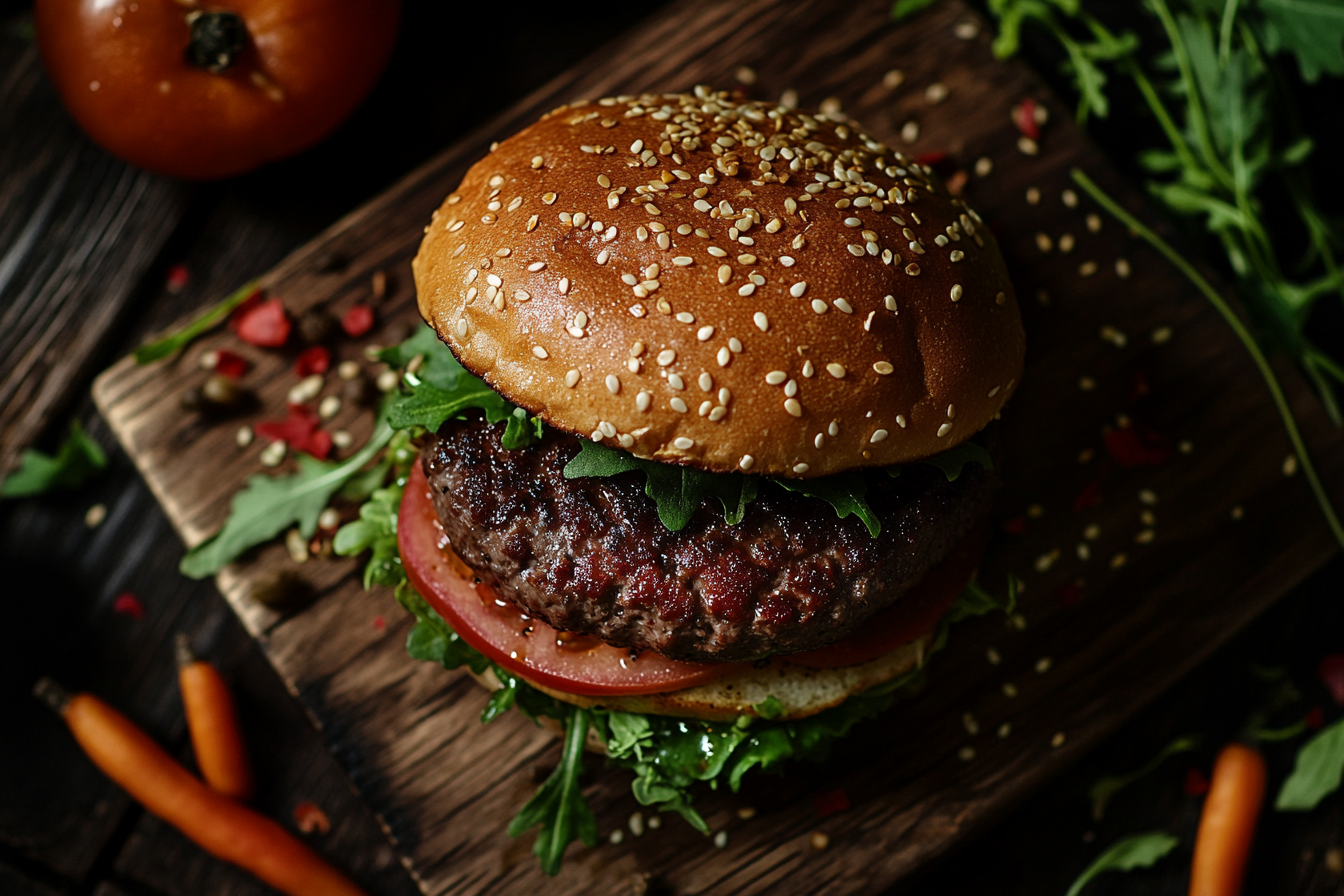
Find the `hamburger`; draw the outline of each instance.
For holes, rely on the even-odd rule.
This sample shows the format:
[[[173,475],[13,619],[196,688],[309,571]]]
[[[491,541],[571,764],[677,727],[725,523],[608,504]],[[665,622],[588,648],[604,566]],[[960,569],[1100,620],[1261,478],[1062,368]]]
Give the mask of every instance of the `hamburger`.
[[[978,215],[922,164],[876,141],[844,116],[808,113],[701,88],[686,94],[623,96],[563,106],[491,149],[434,214],[413,264],[420,313],[431,327],[383,358],[406,369],[406,390],[392,399],[390,423],[414,433],[420,457],[406,469],[395,530],[406,581],[397,595],[419,620],[408,645],[414,655],[469,668],[494,689],[486,719],[511,706],[558,723],[566,735],[562,763],[509,830],[542,826],[536,850],[552,873],[571,838],[594,841],[597,827],[573,784],[587,741],[635,772],[635,797],[704,828],[688,790],[696,780],[736,784],[747,769],[815,756],[854,723],[884,708],[938,646],[950,620],[993,604],[972,580],[997,480],[993,423],[1021,376],[1025,336],[998,244]]]

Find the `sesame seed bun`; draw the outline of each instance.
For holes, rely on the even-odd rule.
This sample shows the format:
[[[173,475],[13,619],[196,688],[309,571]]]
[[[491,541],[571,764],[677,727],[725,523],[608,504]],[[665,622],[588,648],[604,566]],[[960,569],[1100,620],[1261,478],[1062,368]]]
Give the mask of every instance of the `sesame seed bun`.
[[[974,211],[948,192],[927,168],[867,137],[855,123],[697,89],[695,94],[624,97],[562,107],[506,141],[469,171],[460,188],[436,211],[414,263],[420,310],[466,367],[549,425],[651,458],[714,470],[808,477],[917,460],[954,447],[994,418],[1020,378],[1025,343],[1016,301],[995,239]]]

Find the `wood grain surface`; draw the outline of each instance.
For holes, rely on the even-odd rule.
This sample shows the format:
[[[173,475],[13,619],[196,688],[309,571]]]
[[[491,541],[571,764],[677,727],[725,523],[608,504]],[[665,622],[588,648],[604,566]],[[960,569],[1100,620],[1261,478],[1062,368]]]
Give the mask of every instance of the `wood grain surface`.
[[[961,626],[931,668],[931,686],[843,743],[833,763],[747,784],[740,795],[706,792],[697,806],[729,842],[721,851],[673,818],[655,835],[573,852],[558,880],[544,883],[525,842],[510,842],[503,829],[557,752],[548,735],[513,716],[479,727],[484,697],[467,678],[409,661],[401,647],[410,625],[387,594],[362,592],[350,562],[311,561],[296,570],[312,582],[321,598],[298,613],[277,614],[248,599],[254,582],[292,564],[276,545],[221,573],[219,585],[289,687],[304,701],[427,893],[587,892],[654,876],[674,892],[876,892],[992,820],[1147,702],[1331,554],[1334,548],[1301,480],[1283,482],[1287,442],[1252,366],[1223,324],[1178,275],[1109,220],[1089,225],[1090,204],[1065,202],[1069,167],[1081,166],[1112,193],[1133,199],[1025,66],[995,62],[982,23],[954,3],[897,26],[888,21],[886,3],[693,1],[662,12],[424,167],[276,267],[263,281],[294,313],[320,304],[338,311],[370,297],[370,275],[386,269],[394,286],[379,307],[382,339],[414,316],[408,264],[429,213],[491,142],[562,102],[581,96],[731,83],[750,65],[748,95],[773,98],[791,89],[807,107],[834,97],[876,136],[915,153],[945,151],[963,170],[988,157],[992,173],[971,176],[965,190],[999,235],[1025,307],[1030,351],[1022,389],[1003,417],[1007,451],[1000,537],[982,573],[991,586],[1016,572],[1027,584],[1015,626],[991,618]],[[199,353],[235,343],[223,332],[203,340],[175,362],[145,369],[123,361],[99,378],[97,403],[187,544],[199,543],[223,521],[231,495],[257,467],[258,444],[242,451],[232,441],[237,423],[209,426],[179,410],[178,392],[200,379]],[[1340,495],[1344,455],[1306,389],[1283,371],[1326,478]],[[595,769],[587,792],[605,834],[637,810],[624,776]],[[291,357],[255,352],[248,380],[275,417],[292,385]],[[1021,153],[1008,109],[1030,95],[1051,112],[1036,156]],[[1130,428],[1172,449],[1160,463],[1125,466],[1107,452]],[[823,819],[811,797],[838,786],[851,796],[851,810]],[[369,416],[347,407],[331,424],[365,435]],[[949,89],[940,103],[926,89],[936,82]],[[829,836],[829,848],[813,847],[817,831]],[[360,358],[360,345],[345,345],[343,357]]]

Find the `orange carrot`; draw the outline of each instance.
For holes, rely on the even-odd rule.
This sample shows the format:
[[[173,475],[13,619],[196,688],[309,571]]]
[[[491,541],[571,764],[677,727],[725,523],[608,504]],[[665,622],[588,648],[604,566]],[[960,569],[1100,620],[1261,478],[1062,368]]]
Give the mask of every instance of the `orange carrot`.
[[[218,671],[209,663],[198,659],[193,655],[186,636],[179,634],[176,642],[180,689],[197,765],[206,783],[216,791],[240,801],[249,801],[253,793],[253,777],[229,691]]]
[[[62,716],[84,751],[101,770],[148,809],[215,856],[246,869],[271,886],[291,896],[365,896],[365,892],[275,822],[205,786],[128,719],[89,693],[70,695],[45,677],[38,683],[34,693]]]
[[[1190,896],[1237,896],[1241,891],[1243,877],[1265,788],[1266,773],[1264,760],[1255,749],[1234,742],[1223,749],[1216,760],[1198,830],[1191,873]]]

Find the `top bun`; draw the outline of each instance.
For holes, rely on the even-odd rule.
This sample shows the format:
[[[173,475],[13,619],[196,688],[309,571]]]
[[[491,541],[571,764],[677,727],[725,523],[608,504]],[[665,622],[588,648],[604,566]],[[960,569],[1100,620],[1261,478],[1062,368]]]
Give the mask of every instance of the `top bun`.
[[[966,441],[996,415],[1022,373],[1024,338],[1017,305],[997,243],[978,215],[921,166],[864,134],[856,123],[698,89],[692,94],[625,96],[562,107],[503,143],[474,167],[435,213],[413,265],[421,312],[464,364],[515,403],[549,424],[650,458],[708,469],[804,478],[918,460]]]

